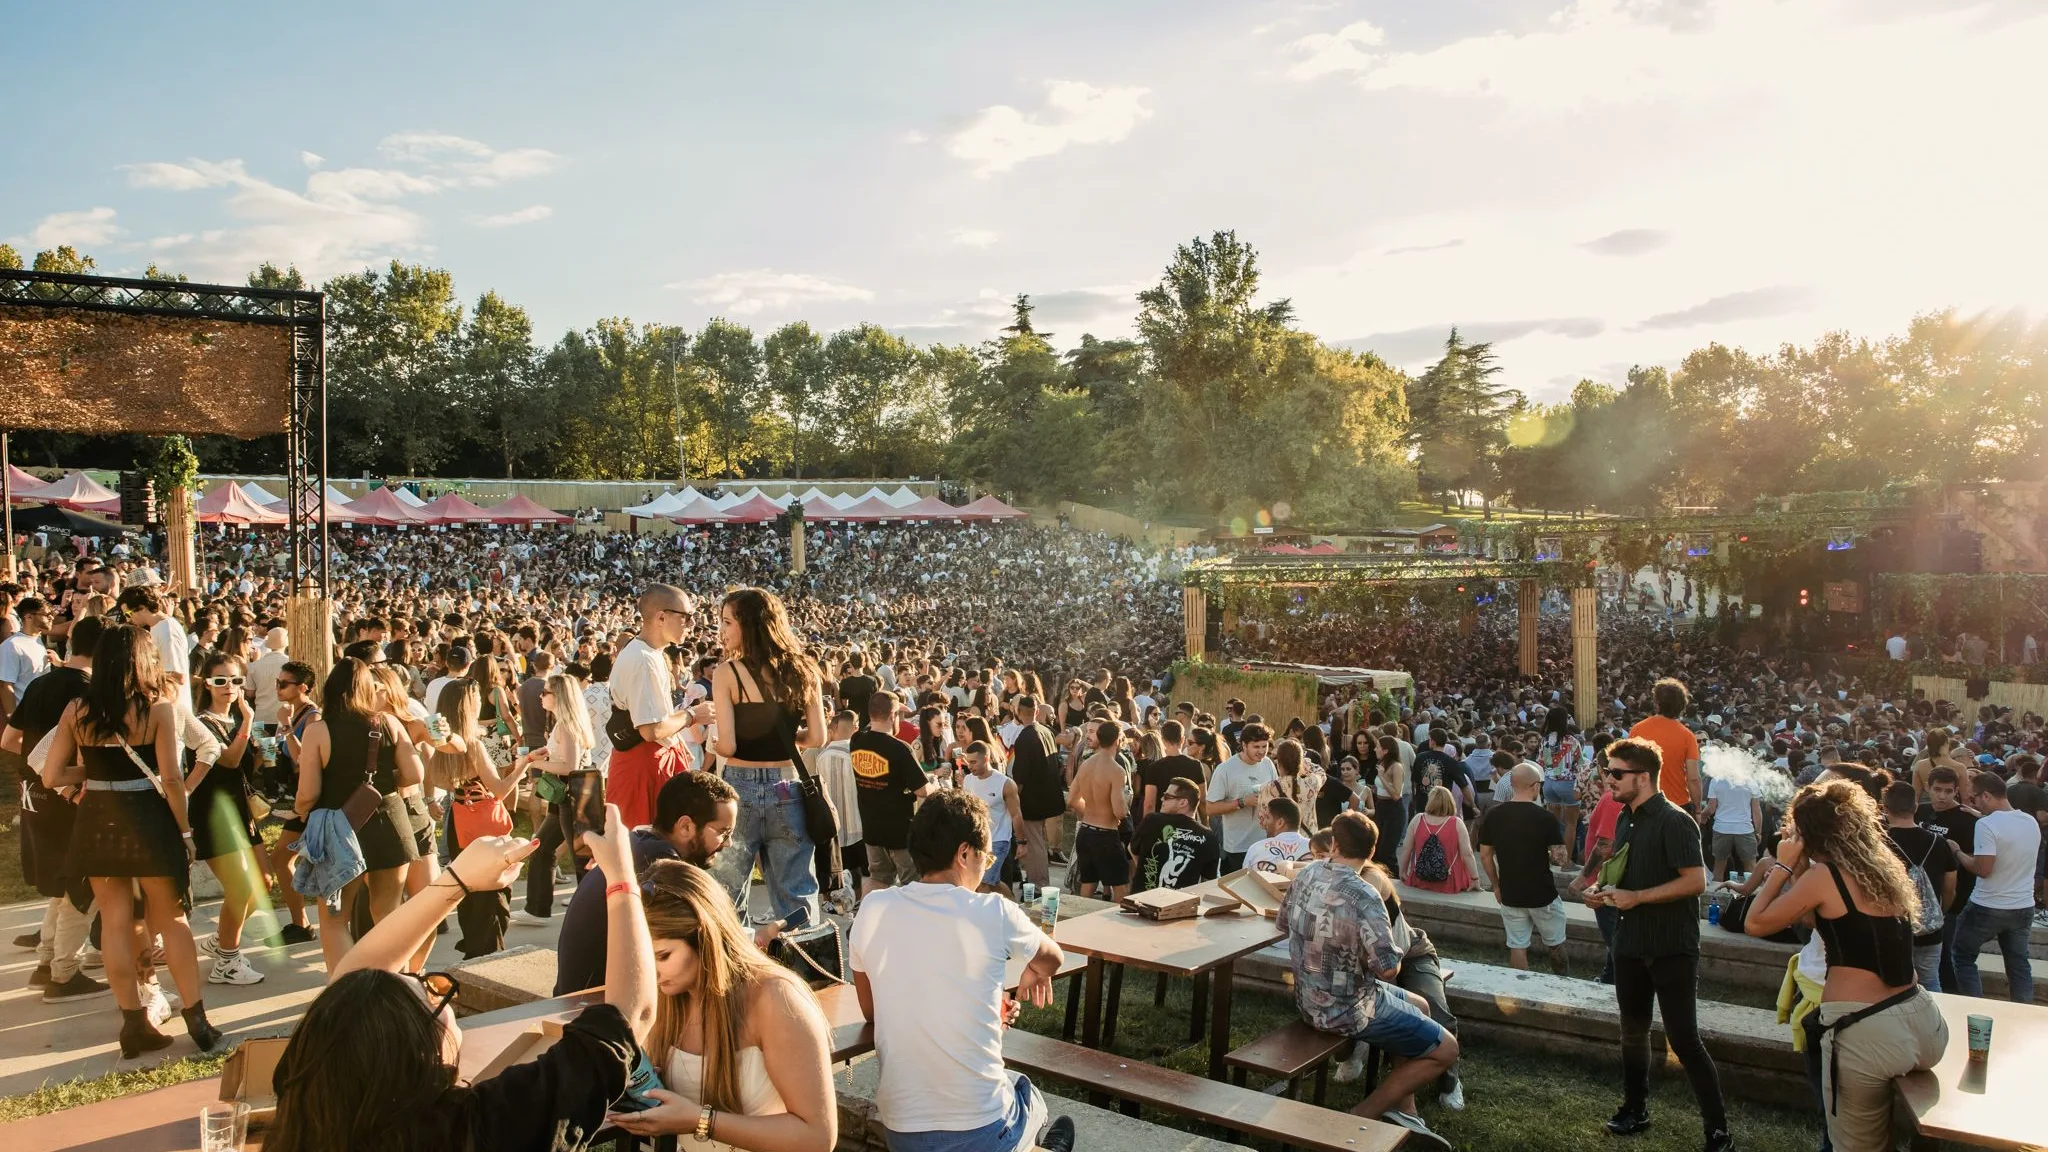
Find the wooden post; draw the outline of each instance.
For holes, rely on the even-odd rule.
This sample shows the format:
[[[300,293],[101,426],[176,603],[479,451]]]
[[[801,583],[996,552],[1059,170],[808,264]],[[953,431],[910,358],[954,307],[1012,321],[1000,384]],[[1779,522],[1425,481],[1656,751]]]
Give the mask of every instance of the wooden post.
[[[1208,606],[1208,597],[1205,590],[1193,586],[1183,588],[1186,653],[1189,659],[1201,659],[1205,656]]]
[[[286,618],[292,659],[310,664],[318,678],[323,678],[335,660],[332,600],[318,595],[319,587],[313,580],[304,580],[287,601]]]
[[[1522,676],[1534,676],[1538,670],[1538,618],[1541,592],[1538,580],[1524,579],[1518,585],[1518,669]]]
[[[1598,702],[1597,627],[1598,592],[1594,587],[1575,587],[1572,591],[1572,623],[1575,705],[1576,716],[1581,732],[1590,731],[1597,717]]]
[[[178,488],[160,495],[163,526],[167,541],[166,553],[168,570],[165,575],[167,584],[180,597],[194,596],[200,587],[196,573],[194,539],[195,529],[191,497],[188,489]]]
[[[803,518],[798,517],[793,520],[791,528],[791,574],[802,575],[806,566],[806,547],[805,524]]]

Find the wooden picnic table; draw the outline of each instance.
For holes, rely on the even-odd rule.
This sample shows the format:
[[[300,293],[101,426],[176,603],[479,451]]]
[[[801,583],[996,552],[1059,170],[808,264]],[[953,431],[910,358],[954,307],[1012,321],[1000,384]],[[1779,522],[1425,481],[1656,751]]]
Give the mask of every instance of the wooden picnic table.
[[[1921,1137],[1985,1148],[2014,1150],[2048,1148],[2048,1121],[2042,1118],[2037,1092],[2043,1067],[2048,1067],[2048,1007],[1941,993],[1934,994],[1948,1028],[1948,1045],[1943,1059],[1932,1069],[1899,1077],[1896,1083]],[[1969,1061],[1967,1015],[1991,1016],[1994,1025],[1988,1058],[1980,1064]]]
[[[1104,972],[1115,965],[1114,982],[1119,985],[1122,967],[1209,980],[1209,1078],[1222,1081],[1227,1075],[1224,1058],[1229,1049],[1234,964],[1240,958],[1285,939],[1285,933],[1272,921],[1247,908],[1162,923],[1114,907],[1057,923],[1053,935],[1062,948],[1086,956],[1082,1037],[1084,1047],[1099,1048],[1114,1036],[1114,1003],[1105,1029],[1103,1002]],[[1189,891],[1207,895],[1221,895],[1213,880]],[[1199,998],[1195,1023],[1200,1023]]]

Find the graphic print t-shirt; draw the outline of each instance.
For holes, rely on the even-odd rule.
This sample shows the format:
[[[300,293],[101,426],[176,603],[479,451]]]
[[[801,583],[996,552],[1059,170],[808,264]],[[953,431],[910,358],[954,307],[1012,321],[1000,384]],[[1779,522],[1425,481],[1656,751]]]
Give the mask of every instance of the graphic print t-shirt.
[[[858,805],[865,842],[876,847],[901,850],[907,846],[907,830],[914,808],[914,795],[927,779],[909,745],[887,734],[865,730],[852,737],[848,748],[858,790]]]
[[[1139,862],[1138,892],[1155,888],[1183,889],[1195,886],[1215,875],[1220,864],[1220,840],[1214,831],[1201,825],[1190,816],[1177,813],[1155,813],[1144,817],[1133,836],[1133,850]]]

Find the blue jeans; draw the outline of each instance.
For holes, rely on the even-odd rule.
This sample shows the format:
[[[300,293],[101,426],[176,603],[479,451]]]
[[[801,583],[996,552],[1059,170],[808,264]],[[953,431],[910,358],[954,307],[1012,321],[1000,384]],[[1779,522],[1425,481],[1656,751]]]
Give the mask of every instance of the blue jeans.
[[[713,870],[734,894],[744,916],[748,878],[757,861],[768,888],[775,918],[785,920],[800,910],[806,914],[808,924],[819,924],[819,879],[815,874],[815,848],[808,835],[798,785],[783,780],[784,768],[725,767],[721,775],[739,795],[738,821],[731,844],[714,862]]]
[[[1598,982],[1612,985],[1614,976],[1614,960],[1613,947],[1618,928],[1618,910],[1608,904],[1603,903],[1595,906],[1596,923],[1606,946],[1605,962]]]
[[[1912,954],[1918,982],[1923,989],[1930,992],[1939,992],[1943,990],[1940,979],[1941,946],[1937,943],[1924,945],[1915,944]]]
[[[1014,1100],[1008,1116],[980,1128],[962,1131],[899,1132],[885,1128],[885,1139],[890,1152],[1016,1152],[1033,1146],[1040,1130],[1048,1123],[1049,1110],[1045,1099],[1021,1072],[1013,1075]]]
[[[2029,948],[2033,912],[2031,908],[2000,910],[1970,903],[1961,913],[1954,940],[1953,953],[1957,979],[1955,990],[1963,995],[1983,997],[1978,955],[1983,946],[1994,938],[1998,941],[2009,984],[2009,999],[2018,1003],[2032,1003],[2033,987]]]

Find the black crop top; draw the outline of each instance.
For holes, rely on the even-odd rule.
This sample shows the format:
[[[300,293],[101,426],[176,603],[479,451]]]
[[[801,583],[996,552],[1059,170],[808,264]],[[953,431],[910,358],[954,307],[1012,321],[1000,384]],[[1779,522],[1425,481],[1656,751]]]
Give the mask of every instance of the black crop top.
[[[1838,870],[1830,865],[1828,869],[1847,909],[1839,919],[1816,915],[1817,930],[1822,939],[1829,967],[1855,968],[1873,972],[1889,987],[1901,987],[1915,983],[1917,976],[1912,957],[1913,941],[1911,924],[1906,917],[1875,917],[1858,909]]]
[[[784,705],[773,701],[750,701],[747,682],[751,678],[757,686],[759,682],[750,666],[734,661],[735,686],[739,696],[734,705],[734,759],[759,764],[791,763],[801,718]],[[740,674],[742,668],[747,674],[744,678]]]

